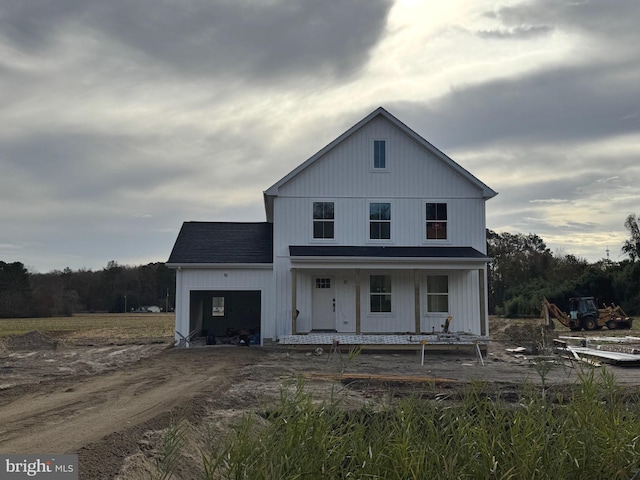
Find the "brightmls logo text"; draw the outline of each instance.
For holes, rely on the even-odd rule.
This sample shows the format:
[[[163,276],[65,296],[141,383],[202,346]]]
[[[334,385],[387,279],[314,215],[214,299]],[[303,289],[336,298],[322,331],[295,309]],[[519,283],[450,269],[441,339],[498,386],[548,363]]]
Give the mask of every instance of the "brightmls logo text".
[[[78,480],[78,457],[76,453],[69,455],[0,455],[0,478],[5,479],[28,479],[65,480]]]

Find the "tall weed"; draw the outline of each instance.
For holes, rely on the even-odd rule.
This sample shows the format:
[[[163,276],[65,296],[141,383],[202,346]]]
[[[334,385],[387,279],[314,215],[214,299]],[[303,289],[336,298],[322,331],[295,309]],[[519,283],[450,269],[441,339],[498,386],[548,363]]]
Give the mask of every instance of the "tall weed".
[[[487,396],[487,385],[480,382],[469,384],[460,402],[450,403],[434,402],[417,397],[399,398],[384,406],[372,405],[350,410],[334,401],[318,403],[306,391],[302,381],[292,390],[284,389],[278,408],[265,416],[267,420],[257,431],[249,414],[224,447],[205,449],[205,478],[256,479],[340,478],[395,479],[545,479],[568,478],[595,479],[627,479],[632,477],[640,462],[640,410],[636,399],[624,398],[611,375],[605,371],[599,376],[590,370],[583,373],[570,398],[564,401],[543,398],[539,393],[529,394],[523,389],[520,402],[515,404]]]

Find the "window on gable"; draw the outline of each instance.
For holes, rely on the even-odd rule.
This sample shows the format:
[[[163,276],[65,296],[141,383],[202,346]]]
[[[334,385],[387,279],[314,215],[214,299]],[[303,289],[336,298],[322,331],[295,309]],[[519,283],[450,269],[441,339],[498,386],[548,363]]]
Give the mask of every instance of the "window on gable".
[[[382,313],[391,312],[391,275],[370,275],[370,312],[375,313]]]
[[[390,239],[391,223],[391,203],[370,203],[370,239]]]
[[[318,239],[334,239],[334,202],[313,202],[313,238]]]
[[[374,169],[386,169],[386,140],[374,140],[374,158],[373,165]]]
[[[428,240],[435,239],[447,239],[447,203],[426,203],[426,237]]]
[[[449,309],[448,275],[431,275],[427,277],[427,312],[432,313],[447,313]]]

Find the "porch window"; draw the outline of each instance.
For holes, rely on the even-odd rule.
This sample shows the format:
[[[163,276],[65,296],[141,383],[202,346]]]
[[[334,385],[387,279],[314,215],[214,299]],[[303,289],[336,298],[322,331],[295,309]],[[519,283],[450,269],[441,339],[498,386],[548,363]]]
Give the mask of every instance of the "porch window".
[[[382,313],[391,312],[391,276],[387,275],[370,275],[370,312],[375,313]]]
[[[386,169],[386,140],[374,140],[374,149],[373,168],[376,170],[382,170]]]
[[[212,316],[224,316],[224,297],[219,297],[215,296],[217,297],[212,297]]]
[[[439,240],[443,239],[447,239],[447,203],[426,203],[426,237],[428,240],[435,239]]]
[[[427,277],[427,311],[430,313],[445,313],[449,312],[449,305],[448,280],[448,276],[444,275],[432,275]]]
[[[370,203],[370,239],[390,239],[391,223],[391,203]]]
[[[334,202],[313,202],[313,239],[334,239]]]

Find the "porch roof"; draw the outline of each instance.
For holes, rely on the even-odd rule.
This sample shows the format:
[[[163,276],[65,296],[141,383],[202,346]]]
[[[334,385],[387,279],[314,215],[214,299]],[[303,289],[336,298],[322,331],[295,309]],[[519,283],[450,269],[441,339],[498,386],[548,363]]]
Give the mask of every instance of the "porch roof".
[[[291,258],[298,257],[302,258],[311,257],[343,257],[367,259],[381,259],[385,258],[394,259],[404,258],[411,259],[440,259],[484,261],[489,261],[488,257],[472,247],[444,246],[351,246],[329,245],[293,246],[289,247]]]

